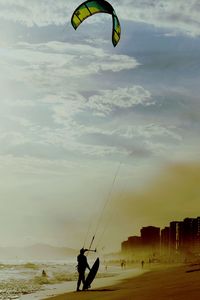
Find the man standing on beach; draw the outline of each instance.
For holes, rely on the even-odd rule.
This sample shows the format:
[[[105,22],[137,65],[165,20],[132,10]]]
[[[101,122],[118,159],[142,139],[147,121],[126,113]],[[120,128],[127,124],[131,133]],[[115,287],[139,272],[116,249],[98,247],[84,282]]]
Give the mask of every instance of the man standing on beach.
[[[82,248],[81,250],[80,248],[80,253],[77,257],[77,259],[78,263],[77,268],[79,275],[77,285],[77,291],[80,291],[80,287],[81,283],[82,282],[84,286],[85,280],[85,271],[87,267],[90,271],[90,268],[88,264],[86,256],[85,257],[84,253],[89,250]]]

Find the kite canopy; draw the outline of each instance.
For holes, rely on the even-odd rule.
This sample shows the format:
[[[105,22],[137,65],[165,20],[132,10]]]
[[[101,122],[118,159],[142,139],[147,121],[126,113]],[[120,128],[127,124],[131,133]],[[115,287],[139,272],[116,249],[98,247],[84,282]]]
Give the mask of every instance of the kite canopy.
[[[112,42],[114,46],[115,47],[118,43],[120,39],[121,31],[120,23],[118,18],[113,8],[107,1],[103,0],[88,0],[83,3],[79,6],[77,8],[74,12],[71,19],[72,26],[73,26],[75,30],[76,30],[81,23],[87,18],[97,13],[107,13],[112,15],[113,24],[112,37]]]

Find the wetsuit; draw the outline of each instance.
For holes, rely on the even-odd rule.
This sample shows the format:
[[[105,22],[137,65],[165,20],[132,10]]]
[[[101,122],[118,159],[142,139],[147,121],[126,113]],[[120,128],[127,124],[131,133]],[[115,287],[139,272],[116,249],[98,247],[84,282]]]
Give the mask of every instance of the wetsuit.
[[[87,267],[90,271],[90,268],[88,264],[86,256],[84,254],[80,254],[77,257],[77,259],[78,263],[77,268],[79,275],[78,281],[77,284],[77,290],[78,292],[81,282],[82,282],[84,286],[85,280],[85,271]]]

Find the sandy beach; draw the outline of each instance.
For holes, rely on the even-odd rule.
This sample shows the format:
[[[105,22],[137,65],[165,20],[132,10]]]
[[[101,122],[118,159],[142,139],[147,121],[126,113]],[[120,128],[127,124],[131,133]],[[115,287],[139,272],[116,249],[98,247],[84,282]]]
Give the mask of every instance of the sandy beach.
[[[114,272],[108,272],[106,276],[98,278],[95,278],[95,279],[92,284],[92,290],[98,290],[107,287],[116,285],[123,280],[139,276],[144,273],[148,271],[147,269],[141,269],[141,267],[134,266],[136,267],[132,268],[129,268],[121,270],[117,270],[117,271],[114,276]],[[20,300],[36,300],[47,299],[56,296],[72,292],[76,291],[77,282],[75,281],[69,281],[61,283],[49,285],[45,285],[45,288],[38,291],[34,293],[20,296]]]
[[[199,266],[184,266],[168,267],[159,266],[152,269],[148,272],[142,274],[136,277],[123,279],[114,285],[107,287],[96,288],[86,292],[73,292],[49,298],[49,300],[99,300],[97,299],[106,300],[153,300],[155,299],[160,300],[164,299],[169,300],[200,300],[200,271],[198,271]],[[192,272],[186,272],[191,270],[197,270]]]

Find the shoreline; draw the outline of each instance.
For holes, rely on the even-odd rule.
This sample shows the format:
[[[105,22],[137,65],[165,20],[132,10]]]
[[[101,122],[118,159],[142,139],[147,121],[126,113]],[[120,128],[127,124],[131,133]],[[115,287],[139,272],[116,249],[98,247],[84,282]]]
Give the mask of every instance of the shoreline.
[[[122,278],[113,285],[106,286],[99,288],[94,288],[88,291],[80,292],[72,292],[47,298],[43,298],[43,300],[95,300],[146,300],[186,300],[190,299],[195,300],[200,300],[200,275],[198,271],[188,272],[191,267],[185,265],[179,266],[165,266],[160,266],[154,267],[148,272],[147,268],[143,273],[135,277]]]
[[[77,281],[67,281],[69,282],[65,282],[53,285],[45,286],[45,289],[36,292],[31,294],[22,295],[19,299],[20,300],[35,300],[50,299],[53,297],[61,296],[63,295],[72,293],[76,291],[76,289]],[[148,271],[147,269],[142,269],[138,267],[134,267],[136,268],[128,268],[124,270],[120,270],[118,274],[100,278],[95,278],[95,279],[92,284],[92,288],[88,291],[93,291],[93,290],[105,288],[110,286],[114,286],[118,284],[120,282],[129,278],[135,277],[139,276]]]

